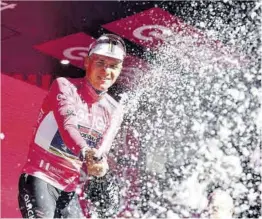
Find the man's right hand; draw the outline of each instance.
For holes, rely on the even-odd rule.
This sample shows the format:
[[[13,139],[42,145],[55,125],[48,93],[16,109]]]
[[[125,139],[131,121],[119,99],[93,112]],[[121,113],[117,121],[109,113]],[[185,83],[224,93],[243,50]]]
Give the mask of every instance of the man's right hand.
[[[93,176],[100,177],[104,176],[107,172],[109,168],[106,156],[99,158],[96,156],[98,153],[97,149],[93,148],[89,149],[88,149],[85,154],[85,158],[88,172],[88,174]]]

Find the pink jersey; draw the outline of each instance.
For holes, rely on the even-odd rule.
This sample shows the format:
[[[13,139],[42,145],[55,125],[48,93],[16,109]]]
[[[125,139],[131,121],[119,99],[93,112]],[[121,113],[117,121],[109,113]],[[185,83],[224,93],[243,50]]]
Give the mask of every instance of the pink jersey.
[[[79,182],[80,174],[80,170],[82,166],[82,162],[79,157],[81,148],[90,147],[94,147],[103,150],[104,153],[108,152],[115,136],[120,126],[122,120],[123,110],[120,104],[107,94],[98,95],[96,91],[90,86],[84,78],[78,79],[58,78],[53,83],[48,94],[44,100],[34,133],[32,141],[30,145],[27,162],[23,168],[23,172],[40,178],[59,189],[69,192],[74,190]]]

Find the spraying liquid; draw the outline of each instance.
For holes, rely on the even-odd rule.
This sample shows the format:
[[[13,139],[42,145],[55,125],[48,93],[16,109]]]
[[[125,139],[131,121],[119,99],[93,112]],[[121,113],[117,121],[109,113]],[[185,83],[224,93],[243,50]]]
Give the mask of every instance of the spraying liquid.
[[[142,218],[177,217],[192,217],[205,211],[208,203],[208,194],[216,188],[220,188],[229,192],[234,201],[234,216],[238,216],[254,206],[260,206],[261,182],[260,174],[261,162],[259,154],[261,153],[259,133],[259,129],[261,122],[261,113],[259,113],[261,93],[258,83],[261,78],[258,72],[258,68],[251,59],[239,55],[235,55],[225,48],[216,49],[204,43],[199,45],[198,40],[193,37],[181,35],[174,37],[169,33],[166,37],[166,42],[150,54],[148,60],[151,64],[141,77],[136,78],[134,90],[124,93],[126,109],[126,120],[125,125],[134,127],[138,133],[142,151],[144,156],[138,161],[144,169],[144,173],[140,180],[146,198],[134,208],[135,214]]]

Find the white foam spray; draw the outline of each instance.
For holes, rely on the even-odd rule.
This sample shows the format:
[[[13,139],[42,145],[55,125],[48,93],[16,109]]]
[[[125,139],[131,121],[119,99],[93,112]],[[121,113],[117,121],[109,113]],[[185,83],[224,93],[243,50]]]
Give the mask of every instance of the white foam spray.
[[[248,58],[234,55],[228,50],[217,50],[205,44],[197,45],[197,40],[190,36],[176,35],[176,37],[167,37],[167,41],[156,51],[150,54],[150,65],[148,70],[141,78],[137,78],[135,90],[125,94],[128,125],[135,127],[138,132],[145,159],[141,162],[145,164],[146,172],[153,175],[156,181],[148,202],[149,209],[153,209],[151,215],[165,217],[172,214],[189,217],[196,213],[200,213],[207,207],[207,193],[217,186],[230,192],[235,202],[235,215],[240,214],[259,200],[259,193],[257,186],[259,179],[251,180],[250,175],[258,170],[260,163],[260,158],[255,151],[259,151],[259,131],[257,125],[257,118],[260,106],[259,101],[261,97],[260,90],[256,83],[261,78]]]

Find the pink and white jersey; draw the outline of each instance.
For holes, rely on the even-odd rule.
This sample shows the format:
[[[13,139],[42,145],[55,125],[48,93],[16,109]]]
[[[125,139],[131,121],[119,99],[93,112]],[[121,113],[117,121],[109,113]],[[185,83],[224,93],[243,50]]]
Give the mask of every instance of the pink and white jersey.
[[[120,104],[107,94],[98,95],[96,91],[87,82],[84,78],[78,79],[58,78],[53,83],[48,94],[44,100],[37,123],[29,150],[27,162],[23,168],[23,172],[40,178],[59,189],[69,192],[74,190],[79,183],[80,171],[83,162],[79,159],[80,150],[86,147],[94,147],[103,150],[104,153],[108,152],[122,121],[123,110]]]

